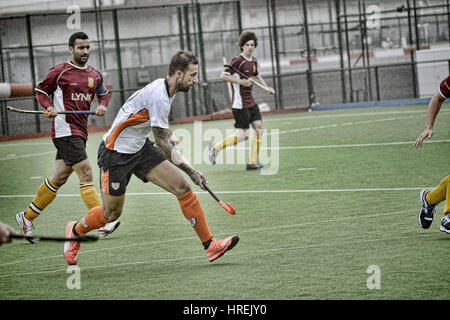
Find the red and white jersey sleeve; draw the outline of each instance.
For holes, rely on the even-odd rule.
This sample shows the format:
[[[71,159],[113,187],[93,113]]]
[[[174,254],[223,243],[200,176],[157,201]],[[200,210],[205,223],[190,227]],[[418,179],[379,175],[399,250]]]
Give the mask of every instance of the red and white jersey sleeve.
[[[70,62],[66,62],[58,65],[51,69],[43,81],[39,82],[35,90],[52,98],[52,105],[58,111],[76,111],[80,110],[85,111],[89,110],[94,99],[95,95],[101,96],[109,94],[103,83],[103,78],[100,72],[94,68],[88,65],[82,68],[75,65]],[[52,128],[52,138],[56,138],[74,135],[79,135],[87,140],[87,123],[88,115],[62,115],[62,114],[53,119]]]
[[[441,95],[441,96],[445,98],[445,99],[450,98],[450,76],[449,76],[440,83],[439,92]]]
[[[150,134],[152,127],[169,128],[169,116],[171,105],[176,95],[169,98],[168,85],[166,79],[157,79],[143,88],[134,93],[125,103],[119,111],[109,131],[104,135],[103,139],[107,149],[127,154],[132,154],[136,153],[142,148]]]

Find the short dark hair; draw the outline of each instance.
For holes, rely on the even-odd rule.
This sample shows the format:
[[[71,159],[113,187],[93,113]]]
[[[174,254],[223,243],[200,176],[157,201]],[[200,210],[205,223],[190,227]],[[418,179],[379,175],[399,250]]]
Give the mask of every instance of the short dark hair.
[[[174,75],[177,70],[184,72],[187,70],[190,64],[198,65],[198,60],[195,54],[191,52],[187,51],[179,50],[172,58],[169,66],[169,70],[168,74],[171,76]]]
[[[251,40],[254,40],[255,44],[255,49],[257,46],[257,42],[258,44],[257,38],[255,33],[250,31],[245,31],[240,35],[239,39],[238,44],[242,52],[242,48],[245,44],[247,42]]]
[[[77,32],[73,34],[72,34],[69,39],[69,45],[70,47],[74,47],[74,42],[75,44],[76,39],[87,40],[89,39],[88,35],[86,33],[82,32]]]

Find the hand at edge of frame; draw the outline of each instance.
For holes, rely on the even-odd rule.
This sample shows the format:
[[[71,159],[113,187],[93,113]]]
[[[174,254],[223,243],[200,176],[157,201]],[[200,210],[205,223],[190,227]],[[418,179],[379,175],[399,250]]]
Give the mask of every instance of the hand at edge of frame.
[[[18,232],[10,226],[5,223],[1,222],[0,223],[0,245],[2,245],[4,243],[12,242],[11,241],[10,235],[13,234],[18,234]]]
[[[433,136],[433,132],[432,129],[425,129],[419,136],[416,140],[413,145],[413,147],[417,149],[418,148],[422,146],[422,142],[426,139],[424,138],[430,138]]]

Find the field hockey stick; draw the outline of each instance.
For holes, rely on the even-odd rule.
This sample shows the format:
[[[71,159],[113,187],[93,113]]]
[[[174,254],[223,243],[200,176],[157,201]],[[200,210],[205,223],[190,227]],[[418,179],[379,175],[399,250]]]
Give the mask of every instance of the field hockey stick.
[[[208,186],[203,180],[202,183],[205,188],[210,194],[225,210],[232,215],[235,215],[236,213],[235,208],[229,203],[226,204],[218,198],[215,194]]]
[[[12,112],[22,113],[33,114],[42,114],[47,115],[51,112],[46,111],[28,110],[17,109],[17,108],[11,106],[7,106],[7,109]],[[78,110],[74,111],[57,111],[58,114],[91,114],[91,115],[95,114],[95,111],[91,110]]]
[[[21,239],[25,239],[35,241],[49,241],[64,242],[69,241],[76,242],[97,241],[98,237],[94,235],[80,235],[76,238],[55,237],[39,236],[29,236],[17,234],[10,234],[10,238]]]
[[[227,64],[223,64],[225,65],[223,66],[232,70],[240,75],[246,79],[248,79],[250,78],[238,70],[233,67],[233,66]],[[251,79],[253,84],[254,84],[267,92],[269,92],[269,88],[268,88],[256,81],[252,79]]]

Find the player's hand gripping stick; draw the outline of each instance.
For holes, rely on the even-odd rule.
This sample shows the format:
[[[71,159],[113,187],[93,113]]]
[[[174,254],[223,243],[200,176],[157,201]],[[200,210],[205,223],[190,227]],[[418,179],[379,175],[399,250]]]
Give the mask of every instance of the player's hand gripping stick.
[[[232,70],[242,76],[243,78],[248,79],[249,79],[249,77],[238,70],[232,66],[227,64],[223,64],[225,65],[223,66]],[[268,88],[256,81],[252,79],[252,83],[269,93],[269,88]]]

